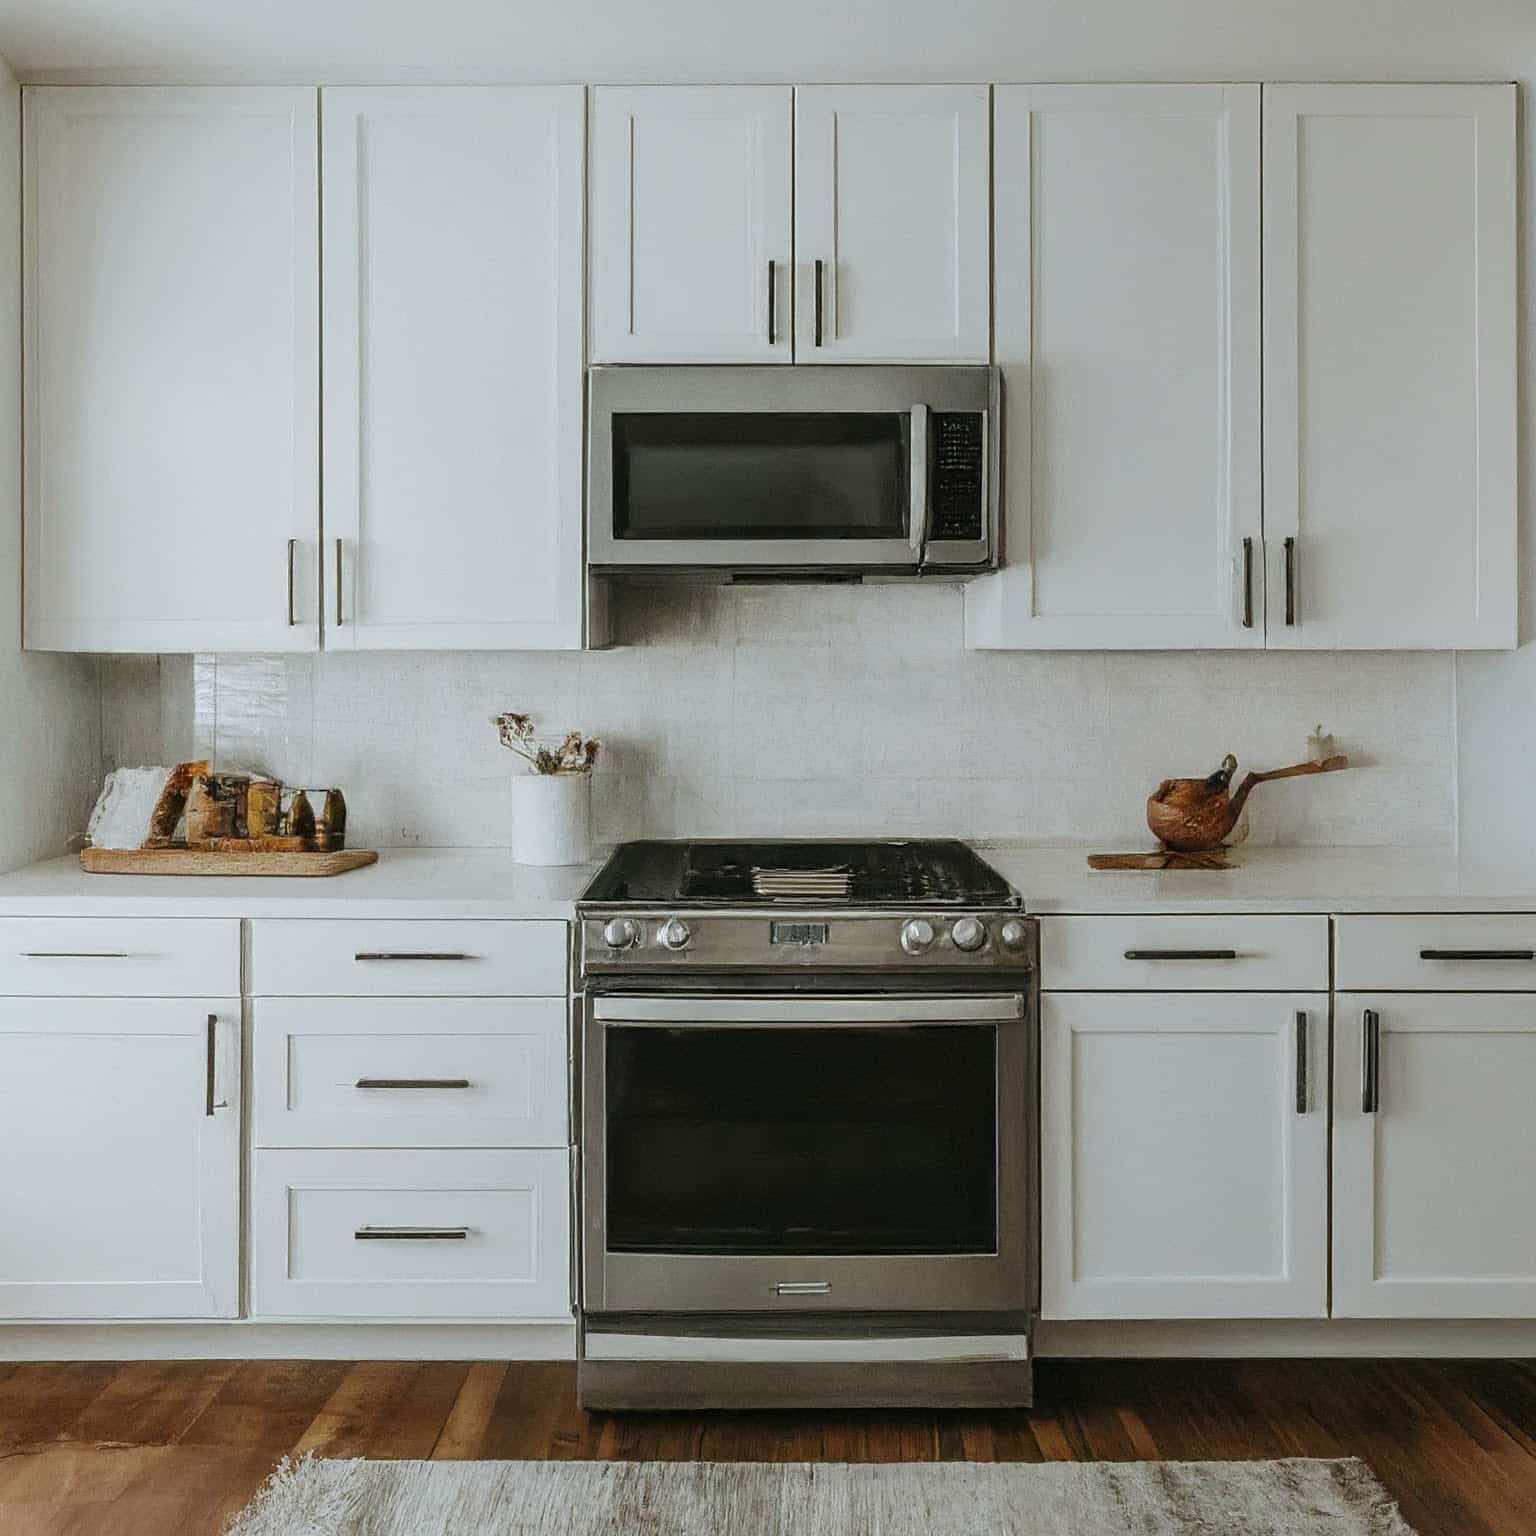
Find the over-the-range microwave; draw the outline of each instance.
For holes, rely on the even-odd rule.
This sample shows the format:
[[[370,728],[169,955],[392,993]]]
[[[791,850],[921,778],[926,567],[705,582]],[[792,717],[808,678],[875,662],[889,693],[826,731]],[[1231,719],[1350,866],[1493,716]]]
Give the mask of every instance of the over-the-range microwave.
[[[999,371],[985,366],[678,366],[598,366],[589,374],[588,563],[594,574],[731,580],[927,577],[962,579],[997,567]]]

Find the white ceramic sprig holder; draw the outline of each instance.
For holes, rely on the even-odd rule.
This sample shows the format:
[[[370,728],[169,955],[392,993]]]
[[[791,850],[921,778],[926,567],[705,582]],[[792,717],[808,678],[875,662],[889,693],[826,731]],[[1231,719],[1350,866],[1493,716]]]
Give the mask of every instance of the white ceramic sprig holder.
[[[513,813],[512,842],[514,862],[535,866],[582,865],[590,860],[590,808],[591,772],[573,771],[548,774],[523,771],[511,775]]]

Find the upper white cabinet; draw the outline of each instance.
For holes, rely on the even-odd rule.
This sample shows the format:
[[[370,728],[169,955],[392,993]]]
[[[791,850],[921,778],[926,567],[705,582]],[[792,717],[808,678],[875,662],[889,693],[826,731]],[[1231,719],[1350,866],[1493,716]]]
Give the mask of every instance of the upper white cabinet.
[[[1264,389],[1265,521],[1270,554],[1270,644],[1319,648],[1508,647],[1517,643],[1516,524],[1515,87],[1503,85],[1319,85],[1264,88]]]
[[[1536,996],[1414,993],[1339,993],[1334,1077],[1333,1178],[1334,1314],[1349,1317],[1536,1318],[1536,1223],[1531,1217],[1536,1154],[1530,1107],[1536,1096]]]
[[[990,360],[988,90],[985,86],[868,86],[798,87],[795,106],[796,357],[799,361],[836,363],[917,360],[985,363]]]
[[[324,447],[326,646],[339,649],[577,647],[582,643],[582,350],[584,98],[581,88],[428,87],[326,90],[323,94]]]
[[[793,350],[791,192],[793,91],[789,86],[599,88],[593,92],[592,151],[591,353],[596,362],[789,362]]]
[[[14,997],[0,1000],[0,1158],[9,1172],[0,1185],[0,1318],[217,1318],[237,1315],[240,1208],[240,1000]]]
[[[981,647],[1135,648],[1252,647],[1265,642],[1259,439],[1259,88],[1255,86],[999,86],[995,106],[996,357],[1004,373],[1005,454],[1004,571],[966,588],[967,643]]]
[[[1042,1316],[1052,1319],[1321,1317],[1327,1315],[1328,997],[1324,994],[1062,993],[1043,997],[1041,1038]]]
[[[593,92],[592,154],[591,351],[594,362],[781,362],[988,361],[990,354],[987,86],[601,87]]]
[[[90,651],[309,650],[317,645],[319,303],[316,92],[310,88],[34,88],[24,91],[25,494],[26,644],[33,649]]]

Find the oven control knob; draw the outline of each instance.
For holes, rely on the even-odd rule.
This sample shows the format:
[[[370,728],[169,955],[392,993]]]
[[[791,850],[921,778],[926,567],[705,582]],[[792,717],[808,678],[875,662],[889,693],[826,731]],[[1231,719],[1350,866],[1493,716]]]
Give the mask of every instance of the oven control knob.
[[[665,948],[674,952],[683,950],[689,942],[691,937],[689,928],[682,920],[674,917],[662,924],[657,933],[657,940]]]
[[[1003,924],[999,932],[999,939],[1004,948],[1016,952],[1025,948],[1028,940],[1028,928],[1025,923],[1016,919],[1010,919]]]
[[[921,918],[915,918],[906,922],[900,931],[900,944],[905,952],[912,955],[920,954],[928,949],[934,941],[935,935],[934,928],[928,920]]]
[[[987,933],[985,923],[976,917],[964,916],[954,922],[951,934],[955,947],[962,951],[973,952],[980,949],[986,943]]]
[[[617,917],[609,920],[604,926],[602,933],[603,941],[611,950],[622,950],[633,946],[640,940],[640,929],[635,920],[627,917]]]

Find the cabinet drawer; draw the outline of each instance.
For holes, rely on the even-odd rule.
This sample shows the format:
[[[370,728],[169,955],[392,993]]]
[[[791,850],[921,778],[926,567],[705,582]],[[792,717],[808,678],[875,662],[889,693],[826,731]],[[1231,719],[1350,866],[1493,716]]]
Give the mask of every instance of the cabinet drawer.
[[[253,995],[334,996],[565,996],[567,987],[567,925],[559,920],[408,920],[254,920],[250,925],[251,991]]]
[[[253,1003],[254,1142],[261,1147],[493,1147],[565,1146],[567,1139],[567,1006],[564,998],[330,999],[266,998]]]
[[[1379,916],[1344,916],[1336,919],[1335,987],[1343,990],[1482,991],[1536,991],[1536,914],[1426,914]]]
[[[1041,986],[1046,991],[1125,990],[1176,991],[1235,990],[1326,990],[1328,986],[1328,920],[1325,916],[1205,915],[1044,917],[1041,921]]]
[[[565,1149],[518,1151],[305,1151],[261,1149],[255,1153],[252,1187],[252,1252],[253,1316],[265,1317],[564,1319],[570,1315],[569,1156]]]
[[[0,918],[0,994],[20,996],[137,997],[168,996],[196,997],[240,994],[240,924],[238,919],[34,918]]]

